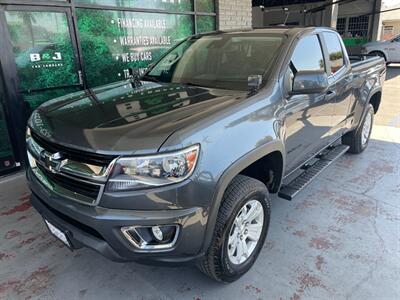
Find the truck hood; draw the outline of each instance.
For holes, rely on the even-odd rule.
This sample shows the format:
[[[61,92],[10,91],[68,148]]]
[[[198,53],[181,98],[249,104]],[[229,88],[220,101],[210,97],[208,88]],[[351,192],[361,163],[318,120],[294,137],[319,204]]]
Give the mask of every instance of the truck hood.
[[[248,94],[244,91],[223,90],[169,83],[160,83],[141,81],[142,85],[134,88],[128,80],[68,95],[48,101],[37,109],[32,115],[29,121],[29,125],[34,132],[43,138],[55,143],[76,149],[103,154],[144,154],[157,152],[166,139],[174,132],[183,127],[224,109],[243,98]]]

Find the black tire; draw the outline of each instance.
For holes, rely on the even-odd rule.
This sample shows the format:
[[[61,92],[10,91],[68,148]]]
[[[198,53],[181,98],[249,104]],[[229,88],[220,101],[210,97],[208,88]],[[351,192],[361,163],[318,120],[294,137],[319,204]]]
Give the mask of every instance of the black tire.
[[[211,244],[206,254],[198,264],[198,268],[206,275],[218,281],[227,283],[232,282],[238,279],[250,269],[256,260],[265,241],[269,225],[271,207],[267,188],[263,183],[255,179],[242,175],[238,175],[232,181],[225,192],[218,214]],[[227,243],[232,225],[239,211],[248,201],[254,199],[260,202],[264,211],[264,217],[261,235],[251,255],[242,264],[232,264],[228,256],[228,243]]]
[[[374,120],[374,109],[372,105],[368,104],[367,110],[365,115],[364,116],[360,125],[357,129],[345,134],[342,138],[342,143],[351,147],[349,149],[348,151],[349,153],[358,154],[364,151],[368,145],[368,144],[372,129]],[[367,142],[363,144],[362,141],[362,133],[364,124],[368,115],[372,116],[371,117],[371,128],[369,132]]]

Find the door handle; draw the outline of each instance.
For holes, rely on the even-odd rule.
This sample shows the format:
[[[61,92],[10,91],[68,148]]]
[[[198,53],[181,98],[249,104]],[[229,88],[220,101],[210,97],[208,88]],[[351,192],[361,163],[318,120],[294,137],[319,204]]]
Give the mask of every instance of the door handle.
[[[325,98],[326,100],[330,100],[336,96],[336,92],[331,90],[330,90],[326,92]]]

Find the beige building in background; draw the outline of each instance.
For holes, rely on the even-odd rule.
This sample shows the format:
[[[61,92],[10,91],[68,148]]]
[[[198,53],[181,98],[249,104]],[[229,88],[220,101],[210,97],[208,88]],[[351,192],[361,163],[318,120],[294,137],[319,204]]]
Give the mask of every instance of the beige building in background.
[[[400,34],[400,10],[395,10],[387,12],[381,14],[380,34],[379,39],[382,40],[386,40],[390,39],[395,36]],[[400,0],[384,0],[382,4],[382,10],[387,10],[400,7]]]

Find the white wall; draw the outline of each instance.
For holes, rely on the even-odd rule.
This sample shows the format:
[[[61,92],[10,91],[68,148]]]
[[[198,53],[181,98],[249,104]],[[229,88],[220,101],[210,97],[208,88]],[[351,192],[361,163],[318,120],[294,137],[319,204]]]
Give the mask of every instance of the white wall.
[[[382,13],[381,16],[382,21],[400,21],[400,9],[398,10],[396,10],[388,12]],[[399,2],[399,6],[400,8],[400,4]],[[400,3],[400,0],[399,1]]]

